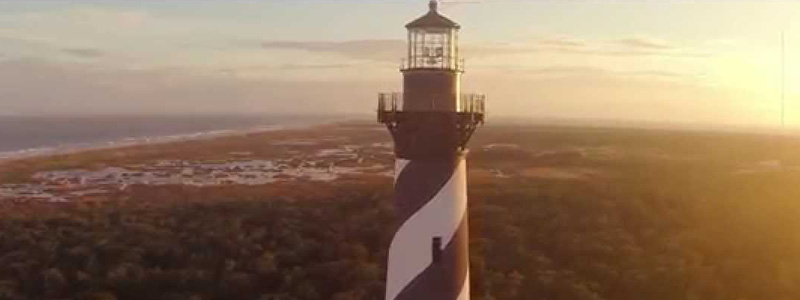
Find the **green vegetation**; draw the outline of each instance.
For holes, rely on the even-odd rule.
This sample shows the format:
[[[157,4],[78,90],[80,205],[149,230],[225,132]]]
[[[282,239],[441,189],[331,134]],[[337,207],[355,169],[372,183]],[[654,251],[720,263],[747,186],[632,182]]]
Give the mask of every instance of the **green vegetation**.
[[[800,153],[785,150],[800,148],[794,139],[775,147],[769,137],[613,130],[521,129],[488,128],[477,137],[471,157],[470,208],[472,298],[478,300],[543,299],[586,300],[673,299],[800,299]],[[329,183],[294,182],[258,187],[135,187],[102,203],[38,204],[0,205],[0,299],[227,299],[309,299],[383,299],[386,254],[392,221],[391,180],[387,178],[349,178]],[[482,144],[515,142],[521,146],[482,152]],[[569,170],[595,170],[573,177],[561,176]],[[386,136],[363,134],[359,143]],[[489,169],[499,169],[510,178],[494,177]],[[559,176],[546,177],[555,170]]]
[[[150,202],[138,203],[119,203],[96,206],[67,205],[56,210],[16,217],[7,216],[0,223],[0,299],[369,299],[383,292],[383,250],[387,242],[386,227],[391,218],[390,203],[381,200],[387,197],[388,189],[370,190],[351,186],[354,192],[332,193],[326,197],[270,199],[266,201],[232,201],[222,200],[160,204]]]

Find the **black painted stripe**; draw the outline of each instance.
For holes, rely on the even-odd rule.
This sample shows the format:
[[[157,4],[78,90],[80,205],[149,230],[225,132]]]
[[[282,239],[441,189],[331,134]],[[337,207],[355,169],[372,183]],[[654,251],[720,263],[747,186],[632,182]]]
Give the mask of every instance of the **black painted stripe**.
[[[435,162],[427,161],[411,160],[400,173],[395,183],[395,219],[396,221],[395,232],[413,215],[420,209],[434,198],[453,175],[458,164],[462,158],[459,157],[455,159]]]
[[[467,213],[465,212],[456,232],[451,240],[441,254],[441,258],[439,262],[430,265],[421,273],[410,282],[398,295],[394,300],[456,300],[463,288],[468,275],[469,264],[468,253],[468,222]]]

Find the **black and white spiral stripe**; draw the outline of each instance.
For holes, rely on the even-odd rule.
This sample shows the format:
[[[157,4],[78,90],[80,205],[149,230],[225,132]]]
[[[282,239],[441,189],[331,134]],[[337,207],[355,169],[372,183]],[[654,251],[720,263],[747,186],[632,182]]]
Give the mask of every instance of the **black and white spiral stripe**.
[[[386,300],[421,300],[425,299],[448,300],[469,300],[468,240],[466,160],[463,155],[457,155],[450,160],[438,161],[412,160],[396,158],[395,197],[398,221],[389,251]]]

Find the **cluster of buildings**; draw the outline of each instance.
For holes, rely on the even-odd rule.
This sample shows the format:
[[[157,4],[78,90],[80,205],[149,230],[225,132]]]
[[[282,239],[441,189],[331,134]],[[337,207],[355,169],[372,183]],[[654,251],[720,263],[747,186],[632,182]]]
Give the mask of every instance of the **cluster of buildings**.
[[[185,185],[199,187],[229,185],[262,185],[282,181],[298,180],[321,181],[330,181],[348,175],[360,175],[364,174],[388,176],[393,176],[391,166],[379,163],[372,159],[367,159],[358,153],[362,146],[352,145],[345,145],[338,148],[314,150],[311,155],[296,155],[292,158],[269,160],[247,159],[250,153],[239,152],[231,154],[232,159],[224,161],[207,161],[163,160],[148,164],[128,165],[121,167],[108,167],[100,169],[76,169],[39,172],[32,176],[35,183],[21,184],[0,184],[0,201],[31,201],[62,202],[78,200],[120,192],[134,185],[162,186],[167,185]]]

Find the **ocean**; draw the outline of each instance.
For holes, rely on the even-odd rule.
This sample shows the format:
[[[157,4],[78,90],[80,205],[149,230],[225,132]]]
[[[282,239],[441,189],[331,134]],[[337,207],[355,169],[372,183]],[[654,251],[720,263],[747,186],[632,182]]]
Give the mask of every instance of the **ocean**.
[[[241,131],[311,125],[344,119],[333,117],[287,116],[234,115],[216,115],[214,116],[0,116],[0,159],[10,157],[63,150],[110,146],[172,139],[197,138]]]

